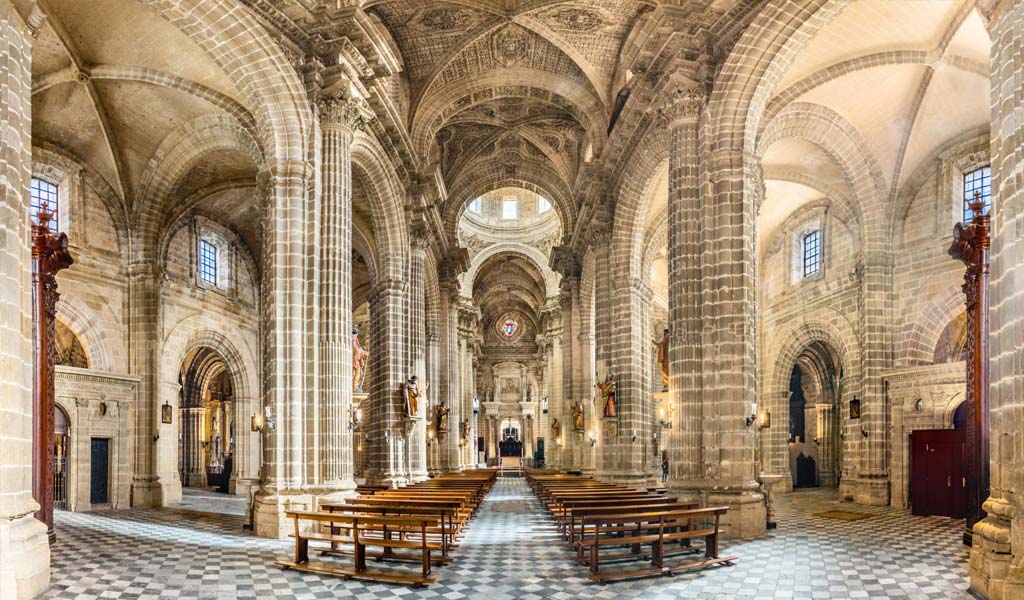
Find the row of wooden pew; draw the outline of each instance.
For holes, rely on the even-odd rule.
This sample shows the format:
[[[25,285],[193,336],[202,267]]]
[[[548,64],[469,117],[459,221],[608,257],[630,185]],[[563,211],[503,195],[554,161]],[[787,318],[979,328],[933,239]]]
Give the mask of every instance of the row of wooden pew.
[[[604,584],[607,580],[661,574],[670,575],[678,571],[705,567],[717,564],[731,565],[738,558],[719,556],[720,517],[728,510],[723,507],[700,508],[698,502],[681,500],[666,493],[665,489],[639,489],[546,470],[530,469],[525,471],[531,488],[552,516],[566,541],[576,552],[577,562],[590,568],[590,579]]]
[[[362,489],[358,496],[337,502],[321,502],[317,511],[287,511],[286,516],[294,522],[294,559],[276,561],[278,567],[340,576],[346,579],[355,578],[412,584],[418,587],[435,582],[431,577],[432,566],[448,563],[471,518],[494,483],[497,470],[483,469],[439,477],[398,489]],[[379,562],[413,562],[421,564],[420,574],[409,570],[369,570],[366,561],[369,556]],[[335,560],[310,562],[310,543],[315,543],[321,555]],[[351,565],[341,561],[347,557],[351,557]]]

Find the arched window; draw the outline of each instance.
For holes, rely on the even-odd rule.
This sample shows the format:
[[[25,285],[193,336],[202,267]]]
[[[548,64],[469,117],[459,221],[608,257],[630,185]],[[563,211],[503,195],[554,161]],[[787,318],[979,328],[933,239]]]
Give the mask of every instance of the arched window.
[[[821,267],[821,231],[816,229],[803,235],[802,240],[802,272],[804,278],[809,277],[819,274]]]
[[[55,232],[59,230],[58,195],[58,186],[43,179],[33,177],[31,180],[30,195],[31,203],[31,219],[34,224],[38,224],[37,214],[42,208],[43,204],[46,204],[47,210],[53,214],[52,219],[49,224],[50,230]]]
[[[218,285],[217,268],[217,248],[212,242],[205,240],[200,240],[199,255],[199,271],[201,282],[211,285]]]
[[[978,192],[980,198],[984,203],[983,213],[988,213],[991,209],[991,170],[989,165],[984,166],[964,173],[963,178],[963,222],[968,223],[973,219],[973,213],[968,205],[974,198],[975,192]]]
[[[518,201],[514,198],[505,198],[502,202],[502,219],[509,220],[514,220],[518,218]]]

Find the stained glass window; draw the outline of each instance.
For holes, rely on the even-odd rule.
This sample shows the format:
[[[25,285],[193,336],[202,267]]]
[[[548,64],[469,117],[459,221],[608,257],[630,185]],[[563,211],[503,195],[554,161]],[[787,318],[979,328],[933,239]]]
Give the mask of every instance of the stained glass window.
[[[815,275],[820,271],[821,257],[821,234],[820,230],[814,230],[804,235],[802,240],[803,248],[803,276],[807,277]]]
[[[205,240],[200,240],[199,262],[200,278],[203,283],[217,285],[217,249],[215,245]]]
[[[511,319],[506,319],[502,326],[502,332],[507,336],[505,337],[510,337],[514,335],[518,329],[518,324],[515,320]]]
[[[36,178],[32,178],[30,190],[31,210],[31,217],[33,224],[38,224],[37,214],[41,209],[43,203],[47,204],[47,210],[53,214],[52,220],[48,224],[50,231],[58,232],[58,187],[50,182]]]
[[[969,202],[973,201],[974,195],[976,191],[980,193],[980,198],[984,203],[983,213],[988,213],[991,208],[991,170],[989,165],[964,173],[963,216],[963,222],[968,223],[973,219],[973,212],[969,207]]]

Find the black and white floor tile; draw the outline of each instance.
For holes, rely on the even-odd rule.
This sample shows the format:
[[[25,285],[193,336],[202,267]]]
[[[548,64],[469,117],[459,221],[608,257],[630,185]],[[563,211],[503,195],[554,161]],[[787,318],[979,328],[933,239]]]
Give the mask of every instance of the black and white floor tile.
[[[435,568],[436,583],[424,589],[339,579],[276,569],[274,559],[288,556],[292,546],[288,542],[256,538],[242,530],[244,499],[190,490],[181,504],[162,509],[139,509],[84,513],[57,513],[58,542],[53,549],[52,585],[45,598],[88,600],[106,598],[129,600],[273,598],[288,600],[314,600],[323,598],[528,600],[586,598],[613,600],[620,598],[736,600],[789,599],[859,599],[942,600],[967,599],[966,550],[960,541],[962,521],[911,516],[908,512],[885,507],[866,507],[840,502],[832,490],[815,490],[783,495],[778,500],[779,528],[759,540],[724,544],[723,551],[740,557],[736,565],[667,577],[620,581],[603,587],[590,582],[522,479],[501,479],[493,489],[449,565]],[[871,514],[860,521],[842,521],[816,516],[831,509]]]

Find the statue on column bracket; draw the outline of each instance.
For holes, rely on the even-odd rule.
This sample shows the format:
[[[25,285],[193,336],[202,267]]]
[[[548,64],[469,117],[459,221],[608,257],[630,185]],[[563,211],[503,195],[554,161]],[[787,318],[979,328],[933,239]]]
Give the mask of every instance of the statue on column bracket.
[[[406,396],[408,416],[414,418],[418,417],[419,411],[420,400],[426,392],[426,389],[420,390],[417,375],[413,375],[406,381]]]
[[[362,392],[362,385],[365,374],[365,369],[368,358],[368,351],[364,349],[358,338],[359,329],[353,326],[352,331],[352,366],[353,370],[352,379],[352,391],[357,392]]]
[[[552,433],[552,437],[554,440],[558,440],[560,436],[560,423],[557,417],[552,420],[551,427]]]
[[[450,410],[447,406],[446,402],[442,400],[436,407],[436,421],[437,419],[436,429],[439,434],[447,433],[448,429],[448,415]]]
[[[669,360],[668,356],[669,340],[669,329],[665,328],[661,339],[652,342],[657,349],[657,359],[660,366],[663,387],[663,391],[667,391],[669,386]]]
[[[617,384],[610,373],[606,375],[603,383],[598,383],[597,386],[600,391],[603,400],[604,408],[603,414],[605,418],[613,419],[617,419]]]
[[[572,406],[573,422],[575,431],[583,431],[584,427],[584,423],[583,408],[581,403],[578,399]]]

